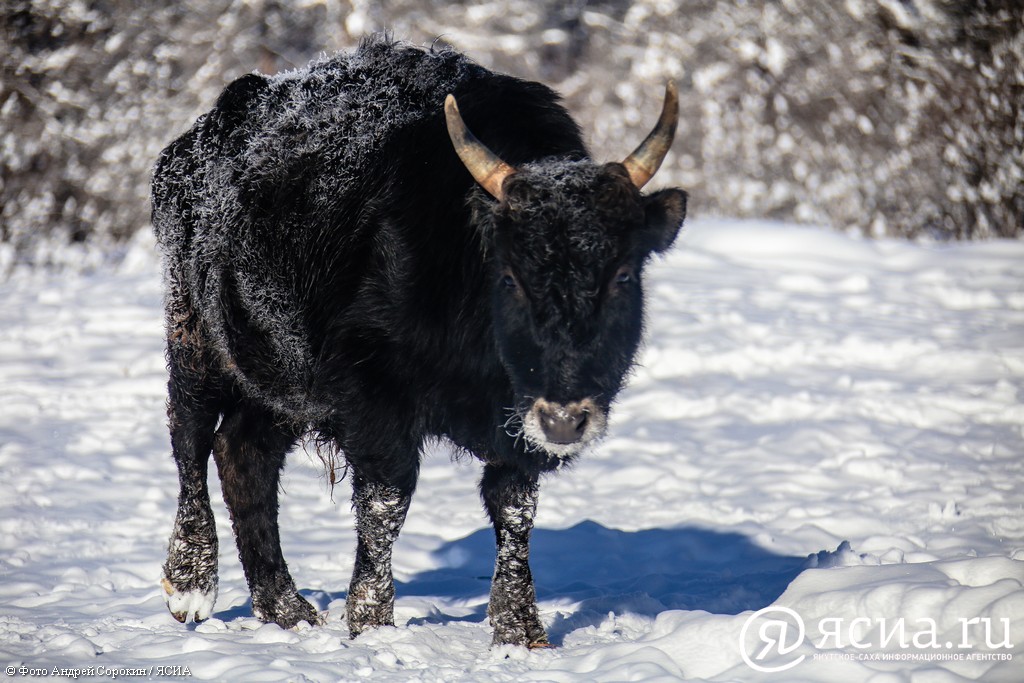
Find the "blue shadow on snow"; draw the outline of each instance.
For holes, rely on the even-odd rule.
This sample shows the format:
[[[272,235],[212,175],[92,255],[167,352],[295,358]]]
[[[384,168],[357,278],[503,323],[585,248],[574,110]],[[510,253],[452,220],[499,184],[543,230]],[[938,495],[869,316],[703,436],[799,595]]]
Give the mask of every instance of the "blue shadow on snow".
[[[579,604],[568,617],[560,614],[549,628],[549,637],[558,645],[567,632],[603,621],[609,612],[654,616],[666,610],[700,610],[718,614],[734,614],[771,605],[805,567],[806,557],[786,557],[762,549],[741,534],[695,528],[649,529],[630,532],[608,528],[593,521],[585,521],[564,530],[534,529],[531,544],[531,563],[538,599],[562,602]],[[494,531],[487,527],[443,546],[434,555],[443,565],[396,584],[396,596],[438,596],[476,606],[472,615],[457,617],[437,613],[410,623],[443,623],[449,621],[483,621],[495,553]]]

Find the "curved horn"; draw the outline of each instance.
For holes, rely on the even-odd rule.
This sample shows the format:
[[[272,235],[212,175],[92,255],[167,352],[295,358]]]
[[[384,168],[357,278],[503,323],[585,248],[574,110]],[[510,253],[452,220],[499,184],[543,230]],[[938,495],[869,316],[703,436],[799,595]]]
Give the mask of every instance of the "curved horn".
[[[500,201],[503,197],[502,188],[503,180],[515,172],[515,168],[504,162],[476,138],[467,128],[461,116],[453,94],[448,94],[445,101],[445,114],[449,136],[459,157],[474,178],[487,192]]]
[[[666,85],[665,97],[661,114],[655,127],[638,147],[622,163],[626,168],[633,183],[638,188],[642,188],[654,175],[662,163],[673,141],[678,121],[678,94],[674,81],[669,81]]]

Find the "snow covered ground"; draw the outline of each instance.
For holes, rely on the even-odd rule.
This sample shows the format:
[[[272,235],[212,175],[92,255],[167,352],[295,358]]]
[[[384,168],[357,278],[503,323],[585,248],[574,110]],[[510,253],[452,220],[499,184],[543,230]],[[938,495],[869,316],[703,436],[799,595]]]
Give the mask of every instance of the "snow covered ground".
[[[285,553],[301,591],[326,612],[326,625],[287,631],[254,620],[224,507],[216,500],[221,550],[221,593],[212,620],[182,627],[165,611],[158,581],[174,513],[177,485],[165,428],[160,269],[149,239],[140,235],[120,267],[75,275],[17,272],[0,286],[0,664],[13,680],[30,669],[88,668],[108,679],[111,670],[144,667],[152,678],[170,677],[155,667],[187,667],[190,678],[206,680],[543,681],[625,680],[798,681],[1021,681],[1024,669],[1024,242],[928,245],[884,240],[869,242],[826,231],[770,223],[707,221],[690,224],[673,253],[648,271],[649,331],[641,366],[617,407],[609,437],[573,469],[545,480],[532,549],[541,615],[557,648],[539,651],[491,647],[484,613],[494,546],[475,489],[478,465],[451,461],[443,445],[431,449],[395,558],[398,625],[349,641],[342,616],[354,545],[347,481],[330,494],[313,458],[298,450],[289,458],[281,514]]]

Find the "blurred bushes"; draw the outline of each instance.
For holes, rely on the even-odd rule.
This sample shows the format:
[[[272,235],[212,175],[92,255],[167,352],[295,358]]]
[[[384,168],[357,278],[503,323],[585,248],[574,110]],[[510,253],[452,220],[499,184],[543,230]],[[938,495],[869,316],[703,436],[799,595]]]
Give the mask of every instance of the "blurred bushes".
[[[487,66],[547,82],[560,90],[586,130],[598,159],[624,157],[654,122],[666,77],[677,79],[682,95],[682,120],[676,145],[656,183],[678,183],[691,191],[693,212],[815,222],[877,234],[971,238],[1019,235],[1024,227],[1024,11],[1015,0],[962,3],[945,0],[791,0],[723,3],[710,0],[524,0],[450,3],[439,0],[300,0],[186,0],[161,6],[126,0],[8,0],[0,11],[0,235],[25,260],[46,260],[33,250],[41,235],[107,245],[148,227],[148,174],[158,151],[212,104],[223,84],[254,69],[267,73],[300,66],[321,53],[352,47],[363,34],[385,27],[397,37],[425,45],[437,40],[453,44]]]

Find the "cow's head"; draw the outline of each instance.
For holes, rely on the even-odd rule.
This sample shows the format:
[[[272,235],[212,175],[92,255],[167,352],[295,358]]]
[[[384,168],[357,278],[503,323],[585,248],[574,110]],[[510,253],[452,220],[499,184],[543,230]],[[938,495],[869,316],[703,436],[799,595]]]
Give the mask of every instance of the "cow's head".
[[[675,87],[669,83],[660,121],[644,142],[622,163],[597,164],[589,160],[543,160],[513,168],[491,152],[468,131],[450,94],[445,105],[449,132],[460,158],[480,185],[497,200],[486,207],[489,229],[484,237],[493,265],[493,317],[498,350],[512,381],[516,403],[510,423],[526,439],[528,446],[558,456],[574,455],[604,432],[610,404],[622,386],[640,342],[643,322],[642,268],[652,253],[665,251],[674,240],[686,213],[686,192],[671,188],[645,195],[640,190],[659,167],[671,143],[679,114]]]

